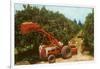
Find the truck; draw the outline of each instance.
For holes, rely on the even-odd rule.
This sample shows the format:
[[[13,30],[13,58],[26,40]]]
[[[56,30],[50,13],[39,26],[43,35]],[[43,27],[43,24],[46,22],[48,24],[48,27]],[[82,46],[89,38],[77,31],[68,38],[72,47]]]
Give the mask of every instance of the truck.
[[[47,41],[51,42],[49,44],[41,43],[39,47],[39,58],[42,60],[46,59],[46,61],[47,59],[49,63],[53,63],[56,62],[56,56],[61,55],[59,56],[63,56],[61,57],[65,59],[70,57],[74,54],[77,54],[77,50],[76,46],[64,45],[63,44],[63,43],[58,40],[48,32],[43,29],[38,23],[32,22],[23,22],[22,24],[21,22],[20,29],[20,33],[23,35],[28,34],[30,32],[34,31],[39,33],[40,34],[44,35],[46,39],[47,37],[48,40]]]

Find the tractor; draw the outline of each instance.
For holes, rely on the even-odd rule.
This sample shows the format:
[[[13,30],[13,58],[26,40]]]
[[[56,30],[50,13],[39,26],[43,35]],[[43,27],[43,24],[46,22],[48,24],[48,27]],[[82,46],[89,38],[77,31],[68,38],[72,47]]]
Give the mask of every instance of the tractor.
[[[63,43],[58,40],[53,36],[44,30],[38,23],[28,22],[23,22],[25,23],[21,23],[20,28],[20,33],[23,35],[27,34],[32,31],[34,30],[35,31],[43,35],[45,35],[45,39],[46,37],[50,43],[51,44],[47,44],[41,43],[41,45],[39,47],[39,56],[41,60],[44,60],[45,59],[49,61],[49,63],[53,63],[56,62],[56,56],[61,55],[63,59],[64,58],[65,59],[70,57],[74,54],[77,54],[77,48],[75,46],[65,45],[64,47]]]

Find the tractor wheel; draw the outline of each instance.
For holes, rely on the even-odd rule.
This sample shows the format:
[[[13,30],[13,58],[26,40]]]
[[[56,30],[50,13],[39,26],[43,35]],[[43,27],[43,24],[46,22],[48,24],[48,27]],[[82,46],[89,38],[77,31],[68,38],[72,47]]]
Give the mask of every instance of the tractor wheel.
[[[48,59],[49,63],[54,63],[55,61],[55,56],[53,55],[49,55]]]
[[[72,52],[70,47],[66,46],[64,46],[61,51],[61,54],[64,59],[68,58],[72,56]]]

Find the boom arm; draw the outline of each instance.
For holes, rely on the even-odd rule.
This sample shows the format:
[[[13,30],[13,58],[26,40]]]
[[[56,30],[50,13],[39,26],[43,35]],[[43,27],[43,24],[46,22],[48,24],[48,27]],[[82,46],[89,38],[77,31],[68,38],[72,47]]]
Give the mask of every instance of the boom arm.
[[[41,26],[36,23],[29,22],[25,22],[20,25],[21,34],[24,35],[34,30],[35,31],[40,33],[40,32],[47,37],[50,42],[55,45],[58,45],[59,47],[59,41],[51,35],[44,30],[44,29],[40,27]]]

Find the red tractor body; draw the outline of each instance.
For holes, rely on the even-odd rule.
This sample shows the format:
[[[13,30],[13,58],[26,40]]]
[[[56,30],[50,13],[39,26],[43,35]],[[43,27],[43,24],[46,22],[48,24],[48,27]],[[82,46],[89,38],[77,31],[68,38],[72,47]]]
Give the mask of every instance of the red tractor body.
[[[46,39],[47,37],[49,42],[50,40],[50,44],[49,45],[41,44],[39,47],[39,54],[41,59],[44,58],[48,58],[48,61],[51,62],[55,62],[55,56],[58,55],[62,55],[63,58],[67,58],[73,55],[73,54],[77,54],[77,48],[74,46],[66,45],[68,46],[63,46],[63,43],[62,43],[55,38],[47,32],[39,25],[37,23],[29,22],[25,22],[20,25],[21,34],[24,35],[32,31],[33,30],[37,32],[42,32],[40,33],[46,36]]]

